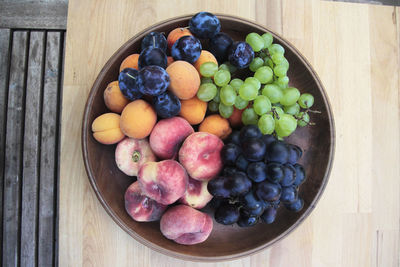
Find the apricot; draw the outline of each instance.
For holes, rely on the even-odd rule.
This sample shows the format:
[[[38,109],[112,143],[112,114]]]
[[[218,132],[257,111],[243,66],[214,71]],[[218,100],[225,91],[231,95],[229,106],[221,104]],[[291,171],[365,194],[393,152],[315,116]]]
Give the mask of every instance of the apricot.
[[[215,135],[222,139],[224,139],[229,136],[232,131],[232,130],[229,124],[228,120],[217,114],[207,116],[200,125],[199,128],[199,132],[207,132]]]
[[[230,123],[230,125],[234,128],[239,127],[243,125],[242,120],[242,114],[244,110],[239,110],[235,106],[232,114],[228,119]]]
[[[218,63],[216,59],[213,54],[206,50],[202,50],[200,56],[197,61],[193,64],[200,76],[200,66],[204,63],[208,62],[212,62],[216,64],[218,67]]]
[[[120,115],[115,113],[106,113],[99,116],[93,121],[92,125],[93,137],[99,142],[103,144],[113,144],[117,143],[122,140],[125,136],[123,132],[121,131],[120,126]]]
[[[105,104],[109,110],[110,110],[117,113],[121,113],[125,106],[129,103],[128,99],[124,97],[119,87],[118,81],[114,81],[110,83],[109,83],[107,87],[104,92],[104,100]]]
[[[170,77],[170,81],[169,90],[173,92],[178,98],[184,100],[189,99],[195,96],[197,92],[200,85],[200,77],[196,69],[189,62],[183,61],[178,60],[169,65],[166,70]]]
[[[182,100],[181,103],[181,110],[179,114],[179,115],[188,121],[191,125],[195,125],[201,123],[203,120],[207,110],[207,102],[202,101],[197,98],[197,96],[194,97],[186,100]]]
[[[167,37],[167,41],[168,49],[172,49],[171,48],[173,45],[180,37],[185,36],[192,35],[192,33],[188,30],[190,29],[184,28],[176,28],[169,33]]]
[[[130,55],[124,59],[120,66],[120,73],[123,69],[128,68],[133,68],[138,70],[139,69],[138,64],[139,54],[134,54]]]
[[[140,99],[132,102],[127,105],[123,110],[121,116],[120,127],[123,133],[128,136],[133,138],[140,139],[144,138],[150,135],[153,128],[156,123],[157,117],[156,113],[151,105],[145,101]]]
[[[174,60],[172,56],[168,56],[167,59],[167,66],[168,66],[174,62]]]

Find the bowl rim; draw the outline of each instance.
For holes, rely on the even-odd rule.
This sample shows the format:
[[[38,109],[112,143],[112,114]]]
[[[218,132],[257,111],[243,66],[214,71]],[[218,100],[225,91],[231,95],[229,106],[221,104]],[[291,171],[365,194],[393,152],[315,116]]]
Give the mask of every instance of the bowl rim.
[[[278,236],[268,242],[254,248],[241,252],[233,254],[221,256],[198,256],[181,253],[164,248],[142,237],[122,222],[109,205],[105,201],[99,191],[93,171],[89,163],[87,139],[88,137],[89,113],[89,108],[94,102],[95,91],[93,89],[98,87],[105,74],[110,70],[111,62],[131,44],[133,40],[142,38],[151,28],[163,26],[178,20],[188,20],[196,13],[192,13],[167,19],[154,24],[137,33],[123,44],[106,62],[97,77],[90,90],[86,103],[82,121],[81,144],[83,158],[86,172],[91,185],[98,199],[105,210],[114,221],[120,227],[137,241],[162,254],[184,260],[188,260],[198,262],[212,262],[233,260],[252,255],[261,251],[281,240],[293,231],[311,214],[326,188],[332,168],[334,159],[336,135],[333,114],[329,99],[322,83],[319,77],[306,58],[300,52],[297,48],[284,38],[264,26],[260,25],[255,22],[241,17],[219,13],[213,13],[219,18],[241,22],[250,25],[258,30],[271,33],[275,39],[286,45],[300,60],[311,74],[317,85],[321,93],[327,112],[330,128],[331,128],[330,149],[327,166],[322,181],[321,186],[314,199],[308,208],[297,221]]]

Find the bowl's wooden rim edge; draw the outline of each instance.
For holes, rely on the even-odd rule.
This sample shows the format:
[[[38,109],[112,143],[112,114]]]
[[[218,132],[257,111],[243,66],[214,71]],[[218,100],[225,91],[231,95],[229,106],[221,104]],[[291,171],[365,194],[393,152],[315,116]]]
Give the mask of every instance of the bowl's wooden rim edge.
[[[105,73],[109,70],[109,66],[112,60],[128,46],[130,46],[133,39],[141,38],[148,32],[150,27],[158,27],[177,20],[188,20],[195,14],[186,15],[172,18],[162,21],[143,30],[131,38],[126,42],[111,56],[102,69],[96,79],[89,94],[85,107],[82,123],[82,136],[81,140],[82,150],[85,168],[91,185],[98,199],[105,210],[117,224],[131,236],[141,243],[163,254],[185,260],[196,261],[209,262],[233,260],[243,257],[252,255],[266,248],[279,241],[299,226],[312,212],[325,189],[330,175],[333,163],[335,148],[335,125],[331,106],[327,95],[321,81],[309,62],[306,59],[296,48],[285,39],[263,26],[256,24],[256,22],[235,16],[223,14],[215,13],[216,17],[229,19],[247,23],[260,30],[270,32],[274,37],[283,43],[295,53],[308,69],[311,73],[321,91],[327,110],[329,123],[332,130],[330,140],[330,150],[327,168],[325,172],[321,187],[313,201],[304,214],[300,217],[298,221],[277,237],[269,242],[247,251],[226,256],[204,257],[180,253],[163,248],[141,237],[120,221],[118,217],[112,210],[104,200],[100,194],[88,160],[88,148],[86,143],[89,123],[88,119],[89,115],[89,111],[88,106],[94,101],[94,92],[92,89],[99,86],[100,81]]]

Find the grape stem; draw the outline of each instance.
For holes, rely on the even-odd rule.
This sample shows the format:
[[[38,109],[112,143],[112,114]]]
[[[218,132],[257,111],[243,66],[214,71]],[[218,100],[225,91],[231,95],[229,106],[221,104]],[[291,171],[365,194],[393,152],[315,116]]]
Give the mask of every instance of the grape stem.
[[[126,73],[127,76],[135,80],[136,80],[136,77],[134,77],[128,73]]]
[[[271,108],[271,110],[274,116],[276,116],[276,117],[279,121],[280,118],[278,113],[277,113],[275,108]]]
[[[323,113],[321,111],[308,109],[304,112],[308,112],[320,114]]]

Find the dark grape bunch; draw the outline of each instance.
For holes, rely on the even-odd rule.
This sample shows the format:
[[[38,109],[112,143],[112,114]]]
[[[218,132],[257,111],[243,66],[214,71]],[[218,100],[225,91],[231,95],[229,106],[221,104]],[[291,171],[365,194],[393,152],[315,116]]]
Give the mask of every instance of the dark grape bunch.
[[[248,125],[237,131],[232,132],[221,152],[221,157],[224,163],[224,168],[220,176],[210,181],[208,185],[208,190],[214,197],[212,206],[215,210],[215,219],[219,224],[230,225],[236,223],[241,227],[253,226],[261,220],[265,223],[270,224],[274,222],[279,208],[282,203],[289,211],[298,212],[303,208],[304,202],[298,195],[299,187],[306,179],[305,171],[302,165],[297,163],[303,153],[301,147],[278,140],[273,135],[263,135],[256,125]]]

